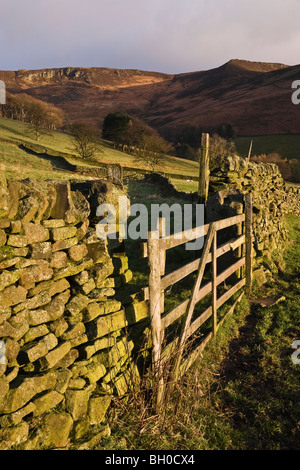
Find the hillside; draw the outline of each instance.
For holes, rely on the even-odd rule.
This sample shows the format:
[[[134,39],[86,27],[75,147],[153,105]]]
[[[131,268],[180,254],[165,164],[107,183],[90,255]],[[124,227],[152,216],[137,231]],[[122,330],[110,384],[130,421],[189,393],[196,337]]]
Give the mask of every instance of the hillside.
[[[261,135],[299,133],[300,125],[300,115],[298,107],[291,103],[291,83],[300,77],[300,65],[290,66],[281,64],[252,62],[241,60],[232,60],[221,66],[210,70],[173,75],[135,70],[124,70],[101,68],[70,68],[35,70],[0,71],[0,79],[5,82],[8,90],[15,93],[25,92],[33,96],[52,103],[62,108],[70,120],[82,119],[100,124],[109,112],[120,110],[139,117],[161,132],[169,132],[187,125],[200,126],[209,131],[217,128],[224,123],[231,123],[239,136],[248,135]]]
[[[124,167],[148,169],[144,166],[136,163],[134,156],[118,151],[107,143],[103,142],[92,160],[84,160],[75,154],[70,134],[56,131],[45,131],[37,143],[35,139],[30,124],[0,117],[0,169],[10,178],[21,178],[32,177],[40,179],[54,178],[71,179],[85,179],[89,177],[79,175],[72,170],[72,166],[76,165],[85,166],[98,166],[104,163],[119,163]],[[185,160],[171,156],[165,156],[164,161],[156,170],[173,174],[172,181],[179,189],[193,191],[197,189],[198,166],[196,162]],[[41,152],[37,155],[25,149],[23,144],[33,145]],[[177,178],[183,175],[194,176],[195,181],[187,183]]]

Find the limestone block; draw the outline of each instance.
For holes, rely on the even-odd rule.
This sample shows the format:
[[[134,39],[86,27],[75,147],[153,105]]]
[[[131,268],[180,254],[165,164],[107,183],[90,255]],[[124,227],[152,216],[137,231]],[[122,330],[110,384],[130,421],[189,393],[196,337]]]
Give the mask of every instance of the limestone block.
[[[0,419],[0,426],[4,428],[5,427],[15,426],[21,423],[23,418],[34,411],[36,407],[35,406],[33,402],[29,402],[28,404],[19,410],[11,414],[5,415],[3,415]]]
[[[88,322],[92,320],[101,315],[105,315],[113,312],[117,312],[121,308],[121,304],[119,301],[113,300],[109,300],[105,302],[92,302],[88,304],[84,312],[84,321]]]
[[[51,239],[54,241],[69,239],[70,239],[76,236],[77,232],[77,228],[74,226],[63,226],[65,227],[60,227],[51,229]]]
[[[24,268],[20,269],[20,284],[27,289],[34,288],[35,283],[51,279],[53,275],[53,270],[49,267],[49,263],[44,260],[39,260],[38,264]]]
[[[149,313],[148,304],[146,301],[136,302],[125,308],[126,313],[126,317],[128,321],[129,325],[136,323],[147,318],[149,318]]]
[[[80,345],[88,342],[88,337],[85,333],[81,335],[74,338],[70,340],[71,346],[73,348],[75,348]]]
[[[41,370],[51,369],[52,368],[70,351],[71,347],[70,343],[68,341],[60,343],[55,349],[54,349],[50,351],[47,355],[40,359],[40,362]]]
[[[0,413],[11,413],[21,408],[27,404],[34,396],[46,390],[53,389],[56,383],[56,374],[53,370],[45,374],[32,377],[18,377],[19,382],[18,386],[9,390],[5,398],[5,400],[0,406]]]
[[[50,219],[46,220],[43,220],[42,223],[43,226],[50,229],[54,228],[63,227],[65,226],[65,221],[62,219]]]
[[[4,246],[6,242],[7,237],[5,231],[2,229],[0,229],[0,246]]]
[[[21,363],[33,362],[40,358],[44,356],[52,349],[57,346],[58,342],[57,337],[52,333],[47,334],[47,335],[37,342],[27,344],[25,347],[23,347],[19,354],[20,360],[20,364]]]
[[[90,384],[98,382],[106,373],[106,369],[104,365],[100,363],[92,363],[85,366],[87,367],[87,371],[84,375],[85,378],[87,378]]]
[[[105,242],[103,241],[98,241],[96,242],[87,244],[87,248],[89,256],[93,259],[94,263],[101,263],[105,262],[108,258],[107,246]]]
[[[28,292],[25,288],[21,286],[17,286],[13,285],[13,286],[8,287],[1,292],[0,295],[0,305],[3,307],[8,307],[13,306],[25,301]]]
[[[21,274],[20,270],[17,270],[13,271],[3,271],[0,275],[0,291],[2,291],[7,287],[11,285],[16,283],[19,279],[21,275]]]
[[[7,245],[14,247],[26,247],[29,243],[27,237],[24,235],[16,235],[12,234],[8,236]]]
[[[72,376],[72,372],[70,370],[66,369],[60,369],[58,370],[57,371],[57,381],[55,386],[55,390],[62,394],[64,394],[68,387],[69,382]]]
[[[39,444],[42,448],[52,449],[57,448],[62,448],[66,447],[68,443],[68,439],[73,426],[73,421],[71,417],[68,413],[63,412],[59,413],[49,413],[45,415],[42,419],[40,426],[38,430],[38,438],[34,443],[34,448],[38,448]]]
[[[81,289],[84,294],[87,295],[91,292],[96,288],[96,285],[93,279],[91,277],[91,279],[81,286]]]
[[[51,297],[59,293],[61,293],[69,288],[70,288],[70,284],[67,280],[63,278],[62,280],[56,281],[50,280],[41,282],[33,288],[31,288],[28,292],[28,296],[31,297],[36,295],[43,291],[47,291]]]
[[[75,338],[85,333],[86,329],[84,323],[80,322],[74,325],[71,325],[62,336],[62,339],[65,340],[70,340]]]
[[[46,324],[42,324],[35,327],[31,327],[24,336],[24,343],[27,343],[35,340],[36,338],[47,335],[49,332],[49,330]]]
[[[29,244],[32,244],[49,240],[49,231],[43,226],[38,224],[30,223],[22,223],[25,234],[26,237]]]
[[[124,310],[119,311],[105,316],[101,316],[90,322],[86,326],[87,330],[87,334],[90,340],[105,336],[112,332],[123,328],[129,324],[126,319]]]
[[[84,284],[88,281],[90,277],[89,276],[89,272],[85,270],[83,271],[81,271],[77,276],[76,274],[73,278],[74,282],[80,286]]]
[[[41,242],[32,244],[32,248],[31,257],[34,259],[47,259],[51,258],[52,254],[51,242],[44,241],[46,242]]]
[[[11,225],[11,221],[7,218],[0,218],[0,228],[3,229],[9,229]]]
[[[100,424],[104,419],[107,411],[111,403],[111,395],[100,395],[98,396],[94,396],[90,398],[88,405],[88,411],[89,421],[91,425],[98,424]]]
[[[7,261],[2,261],[0,264],[0,270],[3,270],[11,267],[15,265],[21,261],[21,258],[19,257],[15,257],[15,258],[5,260]]]
[[[82,390],[67,390],[65,394],[66,400],[66,409],[71,415],[74,421],[82,420],[87,414],[88,408],[88,404],[91,393],[95,390],[95,384],[93,384]]]
[[[63,251],[56,251],[55,254],[54,252],[50,261],[50,267],[52,268],[59,269],[65,267],[67,263],[67,254]],[[52,248],[53,250],[53,245]]]
[[[21,423],[16,426],[7,428],[0,430],[0,450],[7,450],[14,446],[16,446],[22,443],[27,440],[29,432],[29,424],[23,420]]]
[[[70,297],[70,290],[68,289],[61,293],[56,295],[44,308],[49,314],[52,321],[56,320],[60,318],[64,313],[65,309],[65,305],[68,301]]]
[[[58,280],[65,277],[73,276],[88,268],[92,266],[93,262],[90,258],[89,260],[83,262],[79,264],[74,264],[67,266],[56,272],[55,277],[54,275],[54,280]]]
[[[69,382],[68,389],[75,390],[81,390],[85,388],[87,384],[85,379],[81,378],[83,377],[79,377],[77,378],[71,378]]]
[[[89,344],[85,345],[80,348],[80,357],[87,359],[88,359],[94,355],[97,351],[108,348],[115,345],[117,341],[116,336],[111,335],[101,338],[97,339]]]
[[[16,307],[13,308],[14,313],[20,312],[21,310],[26,309],[33,309],[38,308],[47,304],[51,301],[51,297],[48,291],[41,291],[41,292],[34,296],[28,299],[24,302],[19,303]]]
[[[96,282],[96,288],[100,288],[104,286],[100,285],[102,281],[103,281],[108,277],[113,274],[114,270],[114,267],[111,259],[109,258],[108,257],[105,263],[96,264],[93,269],[95,284]]]
[[[108,438],[111,434],[111,430],[109,424],[106,424],[101,430],[101,431],[98,430],[94,436],[92,438],[80,445],[79,444],[78,450],[89,450],[93,449],[100,443],[103,438]]]
[[[39,416],[47,412],[52,408],[58,405],[63,399],[64,398],[62,394],[54,390],[50,390],[52,391],[47,392],[41,396],[33,400],[33,403],[35,407],[33,411],[33,416]]]
[[[65,331],[69,328],[69,326],[65,318],[63,317],[60,318],[50,323],[49,327],[50,331],[54,333],[54,335],[58,338],[62,336]]]
[[[88,254],[88,250],[86,245],[84,244],[79,244],[69,248],[68,253],[69,256],[72,261],[80,261]]]
[[[73,348],[74,349],[70,349],[70,350],[59,362],[55,364],[55,368],[57,369],[64,368],[68,368],[77,361],[78,357],[79,357],[79,353],[77,349]],[[72,347],[71,340],[70,341],[70,347]]]
[[[99,289],[97,288],[93,289],[88,295],[91,300],[95,300],[102,301],[107,300],[107,297],[110,297],[115,295],[115,290],[112,288],[107,287],[105,288]]]
[[[66,306],[66,310],[71,314],[69,315],[74,315],[74,316],[81,312],[88,304],[91,301],[88,297],[81,294],[80,294],[73,296],[67,304]]]
[[[58,251],[65,250],[70,248],[78,243],[78,238],[76,237],[75,237],[67,239],[59,240],[52,244],[52,251],[53,253]]]

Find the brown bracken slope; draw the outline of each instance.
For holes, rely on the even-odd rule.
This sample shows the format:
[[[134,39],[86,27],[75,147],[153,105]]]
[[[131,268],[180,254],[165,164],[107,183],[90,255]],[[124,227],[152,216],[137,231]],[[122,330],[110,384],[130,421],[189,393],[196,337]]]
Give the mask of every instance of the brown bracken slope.
[[[64,110],[70,121],[83,120],[100,124],[109,112],[122,111],[139,117],[155,128],[162,132],[188,125],[198,126],[209,131],[215,130],[223,123],[231,124],[239,135],[255,135],[293,133],[300,133],[300,106],[293,105],[291,98],[293,91],[291,85],[294,80],[300,80],[300,65],[290,66],[279,64],[252,62],[241,60],[231,60],[220,67],[210,70],[174,75],[143,71],[100,68],[70,68],[10,71],[0,71],[0,79],[6,83],[7,90],[16,93],[22,92],[55,104]]]

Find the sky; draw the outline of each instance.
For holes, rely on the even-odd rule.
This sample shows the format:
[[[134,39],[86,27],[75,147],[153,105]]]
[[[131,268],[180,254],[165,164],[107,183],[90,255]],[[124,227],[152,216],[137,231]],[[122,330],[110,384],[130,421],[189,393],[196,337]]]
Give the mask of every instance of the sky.
[[[0,0],[0,70],[36,69],[58,67],[101,67],[139,69],[174,74],[215,68],[232,59],[283,63],[289,65],[299,64],[300,32],[299,22],[300,14],[300,0]]]

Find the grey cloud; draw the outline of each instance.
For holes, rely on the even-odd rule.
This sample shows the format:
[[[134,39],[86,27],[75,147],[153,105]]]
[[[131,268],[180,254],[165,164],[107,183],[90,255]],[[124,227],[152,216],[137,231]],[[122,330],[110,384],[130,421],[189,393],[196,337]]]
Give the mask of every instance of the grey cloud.
[[[0,69],[35,68],[69,66],[101,66],[125,68],[138,68],[173,73],[216,67],[233,58],[294,64],[299,62],[298,57],[300,4],[299,0],[221,0],[151,0],[52,0],[0,0],[0,32],[1,48]]]

